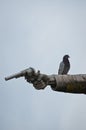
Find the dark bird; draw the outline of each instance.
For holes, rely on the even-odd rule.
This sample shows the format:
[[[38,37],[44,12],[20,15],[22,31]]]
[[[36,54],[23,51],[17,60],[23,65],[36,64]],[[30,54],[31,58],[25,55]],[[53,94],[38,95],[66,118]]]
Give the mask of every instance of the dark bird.
[[[63,60],[60,64],[58,72],[59,75],[62,75],[67,74],[70,68],[70,63],[68,58],[70,58],[69,55],[64,55]]]

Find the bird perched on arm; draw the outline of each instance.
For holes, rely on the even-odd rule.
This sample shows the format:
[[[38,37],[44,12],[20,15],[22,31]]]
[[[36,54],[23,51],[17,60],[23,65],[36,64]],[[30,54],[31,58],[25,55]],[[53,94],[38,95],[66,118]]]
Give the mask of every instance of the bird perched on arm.
[[[70,63],[68,58],[70,58],[69,55],[64,55],[62,62],[61,62],[59,67],[58,74],[61,75],[67,74],[70,68]]]

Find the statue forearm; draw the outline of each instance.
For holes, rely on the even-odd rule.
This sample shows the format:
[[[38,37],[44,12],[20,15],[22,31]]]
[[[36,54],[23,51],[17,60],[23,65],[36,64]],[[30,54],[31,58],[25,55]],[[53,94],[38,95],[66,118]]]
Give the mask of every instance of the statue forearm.
[[[30,67],[31,68],[29,68],[18,73],[5,78],[5,80],[9,80],[13,78],[18,78],[23,76],[27,82],[32,83],[35,88],[39,90],[42,89],[46,88],[48,84],[49,85],[50,85],[52,89],[52,90],[57,91],[63,92],[74,93],[82,93],[86,94],[86,74],[78,75],[51,75],[41,74],[39,70],[36,73],[35,69],[34,69]]]

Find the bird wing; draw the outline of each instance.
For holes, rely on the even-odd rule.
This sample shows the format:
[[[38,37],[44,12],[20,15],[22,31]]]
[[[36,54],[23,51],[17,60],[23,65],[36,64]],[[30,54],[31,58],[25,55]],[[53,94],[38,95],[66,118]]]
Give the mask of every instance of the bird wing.
[[[59,66],[58,74],[62,74],[64,70],[65,65],[64,62],[61,62]]]

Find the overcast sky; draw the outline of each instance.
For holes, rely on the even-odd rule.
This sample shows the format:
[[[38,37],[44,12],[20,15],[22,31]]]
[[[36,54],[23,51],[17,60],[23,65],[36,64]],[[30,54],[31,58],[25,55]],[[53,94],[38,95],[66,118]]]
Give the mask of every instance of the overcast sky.
[[[68,74],[82,74],[86,73],[86,63],[85,59],[86,53],[86,1],[84,0],[1,0],[0,3],[0,64],[0,130],[86,130],[86,96],[83,94],[79,95],[72,94],[68,94],[57,92],[51,90],[50,86],[49,86],[43,90],[38,90],[34,89],[32,85],[27,83],[24,78],[14,79],[6,82],[3,77],[13,74],[22,70],[29,67],[33,67],[37,70],[40,69],[41,73],[50,74],[57,74],[60,61],[62,60],[63,55],[68,54],[70,55],[71,68]]]

